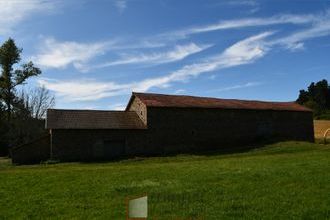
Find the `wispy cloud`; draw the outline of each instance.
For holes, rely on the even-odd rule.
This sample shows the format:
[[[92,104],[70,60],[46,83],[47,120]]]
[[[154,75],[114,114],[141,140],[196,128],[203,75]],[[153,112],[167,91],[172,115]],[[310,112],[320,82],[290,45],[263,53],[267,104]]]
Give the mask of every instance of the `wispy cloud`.
[[[19,23],[25,20],[26,18],[39,13],[51,12],[59,3],[55,1],[39,0],[30,0],[26,1],[18,0],[12,0],[8,1],[4,0],[0,0],[0,34],[7,34],[12,31],[13,28]]]
[[[125,0],[115,0],[114,3],[114,4],[121,14],[127,7],[127,1]]]
[[[233,90],[246,88],[251,87],[259,86],[263,84],[262,82],[247,82],[249,83],[235,85],[233,86],[226,87],[212,90],[208,91],[209,92],[218,92],[229,91]]]
[[[104,67],[117,65],[130,64],[147,64],[152,65],[156,64],[167,63],[176,61],[181,60],[185,58],[190,55],[200,52],[210,47],[212,45],[203,45],[199,46],[194,43],[189,43],[191,44],[182,45],[178,45],[172,50],[164,52],[158,52],[147,54],[138,54],[134,55],[122,54],[122,58],[121,59],[110,62],[105,63],[97,66],[95,67]]]
[[[178,89],[174,91],[174,94],[182,94],[187,90],[183,89]]]
[[[181,69],[160,77],[149,78],[138,82],[133,82],[125,84],[121,84],[114,82],[99,82],[91,80],[67,81],[57,81],[46,79],[39,80],[39,84],[40,84],[53,91],[63,98],[73,101],[94,100],[106,97],[115,96],[129,93],[131,91],[147,91],[153,88],[166,88],[172,84],[170,83],[187,81],[204,73],[226,68],[251,63],[262,57],[267,53],[268,49],[264,40],[264,39],[272,34],[272,32],[265,32],[260,34],[250,37],[236,43],[217,56],[214,56],[202,62],[184,66]]]
[[[209,72],[225,68],[246,64],[251,63],[265,55],[268,49],[264,40],[267,37],[273,33],[271,32],[265,32],[260,34],[253,36],[238,42],[226,49],[224,52],[217,56],[212,57],[207,60],[203,62],[184,66],[180,69],[162,77],[153,78],[142,81],[133,87],[134,90],[141,91],[147,91],[152,88],[155,87],[161,88],[168,87],[170,83],[174,82],[185,81],[189,80],[191,78],[199,76],[200,74]]]
[[[205,25],[198,26],[194,26],[173,31],[162,33],[149,37],[143,39],[137,40],[137,47],[135,44],[121,45],[122,48],[127,48],[129,49],[133,47],[140,48],[147,46],[148,47],[162,47],[182,39],[188,39],[192,35],[210,32],[232,29],[241,29],[255,27],[267,27],[277,25],[292,25],[306,28],[306,30],[314,26],[321,21],[329,20],[329,9],[322,12],[311,14],[279,14],[268,17],[248,17],[239,19],[223,20],[218,22]],[[259,5],[254,1],[228,1],[230,2],[220,3],[221,4],[239,4],[241,3],[247,5]],[[296,49],[300,46],[299,45],[295,45]],[[319,31],[318,29],[313,31]]]
[[[248,11],[251,15],[252,14],[258,11],[259,11],[260,7],[259,2],[252,0],[230,0],[228,1],[220,2],[220,4],[222,4],[233,7],[239,7],[241,6],[250,8],[248,10]]]
[[[215,31],[230,29],[235,29],[251,27],[266,26],[282,24],[292,24],[296,25],[309,24],[319,20],[320,15],[308,14],[304,15],[286,14],[277,15],[270,17],[258,18],[260,17],[228,20],[221,21],[217,23],[196,27],[193,27],[172,32],[162,34],[158,37],[162,38],[175,39],[185,38],[190,35],[208,32]]]
[[[118,84],[114,82],[103,82],[97,81],[90,79],[84,79],[80,80],[66,81],[47,79],[39,79],[38,82],[39,84],[44,86],[48,89],[55,92],[57,96],[62,98],[66,101],[78,101],[97,100],[106,97],[114,96],[124,94],[128,92],[129,85],[122,84]]]
[[[158,77],[147,78],[140,81],[132,82],[123,84],[115,82],[102,82],[91,80],[65,81],[54,81],[46,79],[40,80],[39,83],[54,91],[60,96],[72,101],[89,100],[93,100],[112,96],[116,96],[130,93],[132,90],[137,91],[148,91],[154,88],[165,88],[170,86],[176,82],[183,82],[188,81],[202,74],[231,67],[252,63],[269,53],[274,48],[283,47],[286,49],[294,50],[301,49],[305,40],[330,35],[330,25],[329,12],[316,16],[310,15],[302,16],[284,15],[277,17],[279,21],[275,21],[274,17],[265,21],[261,19],[255,20],[261,25],[283,23],[305,24],[314,21],[303,29],[298,30],[284,37],[278,37],[272,32],[264,32],[239,41],[226,49],[222,53],[206,58],[200,62],[186,65],[179,69],[162,76]],[[143,62],[147,61],[157,63],[162,59],[173,60],[178,59],[176,54],[172,57],[165,52],[160,55],[152,55],[136,56],[139,58],[131,59],[125,63]],[[228,87],[221,90],[224,91],[247,87],[256,86],[255,82]],[[233,23],[227,27],[244,27]],[[251,20],[245,21],[247,26],[250,25]],[[274,35],[271,39],[267,38],[271,35]],[[78,64],[83,62],[78,60]],[[185,55],[190,53],[181,53]]]
[[[124,110],[126,108],[126,104],[128,103],[116,103],[109,106],[110,111],[111,110]]]
[[[100,55],[104,54],[108,48],[110,42],[85,43],[80,43],[72,41],[60,42],[52,38],[46,38],[40,46],[39,53],[31,58],[35,63],[42,67],[47,68],[64,68],[72,64],[75,68],[80,69],[83,64],[89,61],[93,58]]]
[[[86,72],[91,69],[108,67],[108,66],[136,64],[153,65],[172,62],[182,60],[188,56],[202,51],[212,46],[213,45],[199,45],[192,43],[176,46],[171,50],[163,52],[156,52],[132,54],[120,53],[121,58],[113,61],[100,64],[91,64],[90,61],[94,58],[106,54],[111,48],[112,52],[117,53],[117,50],[122,50],[121,43],[116,42],[115,40],[111,41],[96,42],[90,43],[83,43],[72,41],[59,41],[53,38],[47,37],[39,44],[39,50],[36,55],[32,56],[31,58],[35,63],[44,68],[53,68],[62,69],[72,65],[81,72]]]
[[[319,16],[317,20],[313,23],[311,27],[306,28],[302,30],[299,30],[287,36],[272,41],[272,44],[278,44],[283,45],[287,48],[291,50],[303,49],[304,45],[303,41],[319,37],[328,36],[330,35],[330,10],[328,10],[323,16]]]
[[[226,1],[225,4],[232,5],[236,6],[237,5],[252,6],[254,6],[258,5],[258,2],[251,0],[229,0],[231,1]]]
[[[298,15],[290,14],[282,15],[278,15],[266,18],[249,18],[234,20],[227,20],[214,24],[199,27],[195,27],[160,35],[152,39],[143,39],[137,40],[137,43],[124,43],[118,40],[87,43],[83,43],[72,41],[61,42],[51,38],[47,38],[41,43],[39,53],[31,58],[39,65],[47,68],[63,68],[72,65],[81,72],[85,72],[95,68],[101,68],[118,65],[130,65],[134,64],[153,65],[172,62],[181,60],[192,54],[197,53],[206,49],[212,45],[198,45],[194,43],[190,43],[176,46],[172,49],[165,52],[163,48],[156,51],[147,53],[137,52],[122,52],[126,50],[132,50],[140,48],[156,48],[165,47],[169,40],[175,40],[194,34],[226,29],[273,25],[280,24],[287,24],[304,25],[304,29],[297,30],[296,32],[269,42],[269,46],[280,45],[291,50],[298,50],[304,48],[304,40],[324,36],[330,35],[330,13],[329,10],[325,12],[316,14]],[[90,62],[94,57],[107,53],[111,49],[112,53],[119,55],[119,59],[99,64],[94,64]]]
[[[257,17],[238,19],[220,21],[220,22],[212,24],[184,29],[172,32],[160,34],[158,39],[173,41],[184,38],[186,38],[191,35],[215,31],[231,29],[237,29],[253,27],[267,26],[289,24],[295,25],[299,25],[304,27],[304,29],[299,29],[295,32],[284,37],[279,38],[273,41],[271,45],[280,45],[284,46],[288,49],[293,50],[298,50],[304,48],[304,44],[302,41],[318,37],[326,36],[330,35],[330,9],[314,14],[284,14],[276,15],[269,17],[262,17],[264,18]],[[245,4],[254,4],[249,1],[236,1],[233,2],[229,2],[225,3],[234,4],[242,3]]]

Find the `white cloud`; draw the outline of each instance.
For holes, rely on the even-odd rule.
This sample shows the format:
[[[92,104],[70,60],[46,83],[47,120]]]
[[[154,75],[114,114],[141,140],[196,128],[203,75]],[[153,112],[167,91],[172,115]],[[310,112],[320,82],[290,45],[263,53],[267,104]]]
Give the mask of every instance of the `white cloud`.
[[[96,66],[97,68],[104,67],[117,65],[130,64],[142,64],[140,63],[148,64],[152,64],[150,65],[156,64],[167,63],[176,61],[181,60],[185,58],[190,55],[200,52],[210,47],[212,45],[203,45],[199,46],[193,43],[189,43],[191,44],[183,45],[177,45],[173,50],[164,52],[159,52],[147,54],[143,54],[131,55],[123,54],[121,59],[115,61],[109,62]]]
[[[28,17],[40,13],[49,12],[53,10],[58,3],[54,1],[40,0],[7,0],[9,1],[4,0],[0,0],[0,34],[7,34],[12,31],[13,28],[19,23],[23,21]]]
[[[49,68],[64,68],[71,64],[78,69],[82,68],[83,64],[89,61],[96,56],[100,55],[106,52],[108,48],[109,42],[85,43],[80,43],[72,41],[60,42],[52,38],[46,38],[40,46],[39,53],[31,58],[36,64],[42,67]]]
[[[114,82],[99,82],[91,80],[67,81],[55,81],[47,79],[39,80],[39,83],[49,89],[57,93],[57,95],[70,101],[96,100],[101,98],[126,94],[132,91],[137,91],[144,92],[149,90],[152,88],[165,88],[174,82],[183,82],[204,73],[234,66],[251,63],[265,55],[268,49],[264,41],[265,38],[272,34],[271,32],[266,32],[253,36],[238,42],[228,48],[222,53],[203,62],[184,66],[180,69],[164,76],[146,79],[138,82],[133,82],[125,84],[121,84]]]

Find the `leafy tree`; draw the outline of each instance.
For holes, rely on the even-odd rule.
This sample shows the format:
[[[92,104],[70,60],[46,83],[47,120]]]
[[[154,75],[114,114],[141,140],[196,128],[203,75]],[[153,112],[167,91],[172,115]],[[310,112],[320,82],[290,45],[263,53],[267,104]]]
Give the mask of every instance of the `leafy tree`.
[[[8,122],[11,118],[12,108],[16,98],[15,94],[15,90],[16,86],[20,85],[25,83],[25,82],[29,77],[38,75],[41,73],[40,69],[34,66],[32,62],[27,62],[29,63],[23,64],[20,68],[14,69],[13,67],[21,61],[20,55],[23,49],[18,48],[15,43],[13,39],[9,38],[0,48],[0,66],[2,70],[0,78],[0,98],[5,104]]]
[[[5,118],[5,108],[3,104],[0,99],[0,156],[8,154],[7,153],[7,149],[3,146],[6,146],[6,142],[7,138],[6,135],[8,130],[7,125],[7,120]]]
[[[330,87],[327,81],[327,80],[324,79],[316,83],[312,82],[309,86],[307,90],[300,90],[300,93],[297,102],[310,108],[314,110],[314,116],[317,118],[321,118],[326,115],[329,114],[330,110]]]

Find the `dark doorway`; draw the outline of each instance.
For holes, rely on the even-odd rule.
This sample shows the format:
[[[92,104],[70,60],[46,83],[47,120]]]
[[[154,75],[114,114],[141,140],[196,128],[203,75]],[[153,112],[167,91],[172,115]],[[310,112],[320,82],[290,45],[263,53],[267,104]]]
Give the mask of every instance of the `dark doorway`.
[[[107,159],[116,159],[124,156],[125,154],[125,140],[108,140],[104,141],[104,157]]]

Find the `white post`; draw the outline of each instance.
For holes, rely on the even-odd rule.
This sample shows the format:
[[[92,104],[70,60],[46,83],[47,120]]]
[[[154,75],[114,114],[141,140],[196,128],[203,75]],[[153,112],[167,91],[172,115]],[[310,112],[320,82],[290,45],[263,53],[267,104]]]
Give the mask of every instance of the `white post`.
[[[50,158],[52,161],[53,157],[53,153],[52,140],[52,129],[50,129],[49,133],[50,131]]]
[[[326,144],[326,141],[327,135],[330,131],[330,128],[328,128],[325,132],[323,136],[324,136],[324,144]]]

